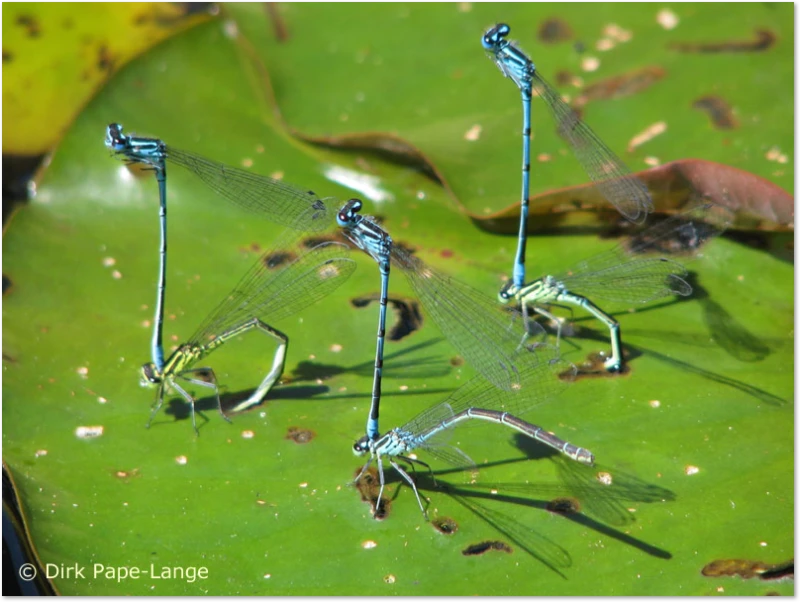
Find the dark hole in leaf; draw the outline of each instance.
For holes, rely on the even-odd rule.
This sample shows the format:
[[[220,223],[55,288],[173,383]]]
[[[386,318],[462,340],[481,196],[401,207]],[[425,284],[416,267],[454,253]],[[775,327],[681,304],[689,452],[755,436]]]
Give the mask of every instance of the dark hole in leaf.
[[[434,528],[441,533],[447,535],[451,535],[455,534],[458,530],[459,526],[455,520],[448,517],[439,517],[430,522]]]
[[[487,541],[476,544],[472,544],[463,550],[462,554],[466,556],[481,555],[489,551],[494,550],[509,553],[513,552],[513,549],[507,544],[499,540],[497,541]]]

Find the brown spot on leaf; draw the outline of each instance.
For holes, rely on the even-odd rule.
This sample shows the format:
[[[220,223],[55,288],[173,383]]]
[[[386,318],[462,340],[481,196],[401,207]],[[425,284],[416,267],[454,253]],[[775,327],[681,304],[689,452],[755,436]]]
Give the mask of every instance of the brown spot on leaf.
[[[574,103],[575,108],[581,108],[590,102],[595,100],[623,98],[643,91],[665,77],[666,71],[658,66],[649,66],[639,70],[598,81],[586,87]]]
[[[360,468],[355,473],[356,480],[355,485],[360,494],[362,502],[367,502],[370,504],[373,516],[377,520],[383,520],[389,515],[391,504],[387,498],[382,498],[379,507],[377,503],[378,499],[378,494],[380,490],[380,482],[378,473],[376,467],[371,467],[362,473]]]
[[[773,564],[743,559],[719,559],[711,562],[702,568],[702,574],[707,577],[738,576],[747,579],[756,577],[763,580],[770,580],[794,577],[794,563],[793,559],[783,563]]]
[[[562,19],[554,18],[549,18],[541,23],[538,32],[538,38],[541,42],[554,44],[572,39],[573,33],[568,23]]]
[[[315,432],[308,429],[303,429],[293,426],[288,428],[286,436],[284,438],[288,440],[291,440],[298,444],[305,444],[310,442],[315,436]]]
[[[97,59],[97,66],[100,71],[112,72],[115,62],[115,61],[107,46],[105,45],[101,45],[98,50]]]
[[[764,51],[772,47],[775,43],[777,38],[771,31],[764,29],[756,29],[754,40],[737,40],[717,42],[703,43],[676,42],[669,45],[670,49],[680,52],[691,53],[711,53],[734,52],[755,52]]]
[[[262,260],[263,264],[267,269],[272,270],[276,269],[295,260],[296,256],[292,253],[287,251],[277,251],[266,256]]]
[[[723,98],[716,96],[705,96],[696,100],[692,105],[692,107],[706,112],[709,116],[715,127],[719,129],[735,129],[738,125],[730,106]]]
[[[39,36],[41,32],[39,23],[32,15],[19,15],[16,20],[16,24],[26,29],[27,36],[34,38]]]
[[[559,70],[555,75],[555,80],[556,84],[560,87],[565,87],[573,84],[574,78],[573,74],[567,70]]]
[[[302,243],[301,243],[304,248],[311,249],[328,242],[346,242],[346,239],[338,233],[335,235],[328,235],[314,236],[303,239]]]

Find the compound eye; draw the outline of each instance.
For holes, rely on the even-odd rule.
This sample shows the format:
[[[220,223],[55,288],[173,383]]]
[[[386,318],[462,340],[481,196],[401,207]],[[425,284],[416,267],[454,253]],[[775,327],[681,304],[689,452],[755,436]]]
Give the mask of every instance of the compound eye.
[[[337,221],[341,227],[349,224],[354,220],[355,216],[361,209],[363,205],[359,199],[350,199],[337,214]]]
[[[147,363],[142,366],[142,374],[144,379],[148,382],[152,384],[159,384],[161,381],[161,376],[156,374],[156,369],[153,363]]]
[[[112,146],[116,150],[118,150],[124,146],[122,128],[119,124],[112,123],[107,127],[106,136],[106,144]]]
[[[369,451],[369,444],[367,436],[363,436],[353,444],[353,453],[356,455],[363,455]]]
[[[514,283],[510,281],[503,285],[498,294],[501,301],[507,301],[513,298],[515,292],[515,288]]]

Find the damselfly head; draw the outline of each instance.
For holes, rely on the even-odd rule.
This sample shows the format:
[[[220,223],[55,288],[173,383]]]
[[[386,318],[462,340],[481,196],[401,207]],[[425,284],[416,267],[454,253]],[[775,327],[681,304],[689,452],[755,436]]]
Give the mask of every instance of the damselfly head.
[[[496,51],[503,40],[510,32],[510,27],[506,24],[500,23],[487,30],[483,36],[482,41],[483,48],[489,51]]]
[[[160,384],[162,381],[162,377],[154,363],[150,362],[143,365],[141,371],[141,385],[145,387],[151,387]]]
[[[107,126],[105,145],[110,149],[116,151],[122,151],[126,146],[126,138],[123,132],[123,128],[120,124],[112,123]]]
[[[498,300],[503,304],[508,304],[512,300],[513,300],[518,293],[520,289],[511,279],[502,286],[498,294]]]
[[[355,224],[358,212],[362,209],[363,203],[358,199],[350,199],[339,211],[337,214],[337,222],[340,227],[346,227]]]
[[[361,456],[370,451],[369,439],[367,435],[364,435],[353,444],[353,453],[358,456]]]

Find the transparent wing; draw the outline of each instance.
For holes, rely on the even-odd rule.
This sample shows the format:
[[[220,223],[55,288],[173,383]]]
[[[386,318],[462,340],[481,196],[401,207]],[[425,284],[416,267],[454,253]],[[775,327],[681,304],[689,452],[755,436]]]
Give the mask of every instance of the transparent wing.
[[[537,532],[531,527],[520,522],[518,518],[520,508],[509,505],[509,509],[514,511],[514,516],[492,509],[478,501],[477,497],[473,492],[447,485],[447,493],[455,500],[502,534],[530,555],[560,574],[559,569],[569,568],[572,564],[572,560],[566,549],[545,536]],[[499,503],[495,501],[492,505]]]
[[[589,177],[596,185],[604,197],[610,202],[629,220],[636,223],[643,223],[648,213],[653,210],[652,200],[646,186],[640,179],[633,175],[625,165],[561,98],[560,94],[536,71],[532,75],[532,86],[545,101],[556,122],[559,135],[567,142]]]
[[[549,346],[539,346],[531,353],[537,356],[522,364],[518,383],[511,392],[499,389],[482,377],[475,377],[454,392],[441,403],[424,411],[403,426],[402,430],[417,434],[427,432],[444,420],[469,408],[478,408],[509,412],[515,416],[520,417],[534,408],[550,401],[562,393],[574,379],[577,371],[574,365],[558,357],[557,349]]]
[[[334,212],[331,199],[321,199],[312,191],[299,188],[285,182],[212,161],[191,153],[167,146],[167,157],[171,162],[181,166],[197,175],[202,181],[216,192],[242,208],[262,215],[275,223],[297,230],[311,232],[321,231],[332,225]]]
[[[325,242],[305,251],[297,258],[275,270],[271,264],[274,258],[282,255],[274,250],[264,253],[234,289],[210,315],[192,338],[191,342],[203,344],[212,336],[217,336],[229,329],[253,318],[257,318],[267,323],[276,322],[300,311],[322,299],[344,283],[355,270],[356,263],[347,257],[349,251],[347,246],[339,243]]]
[[[619,526],[633,522],[633,517],[627,508],[630,503],[656,503],[673,501],[677,498],[672,491],[646,482],[633,475],[614,468],[600,466],[590,467],[567,461],[562,457],[553,456],[552,461],[556,464],[560,478],[570,493],[579,499],[586,514],[593,515],[607,523]],[[605,473],[610,476],[610,484],[603,484],[597,476]]]
[[[704,203],[693,207],[687,211],[669,218],[634,236],[610,250],[578,264],[573,270],[556,277],[569,291],[586,297],[630,303],[643,303],[658,298],[675,294],[685,296],[691,294],[691,287],[684,279],[687,271],[680,262],[662,257],[641,257],[645,255],[660,254],[694,257],[707,242],[722,233],[732,221],[733,215],[727,208],[709,203]]]
[[[519,383],[518,361],[530,361],[528,352],[520,352],[520,344],[523,338],[522,321],[520,314],[505,313],[497,301],[450,277],[443,275],[401,249],[392,247],[392,263],[401,268],[425,309],[444,335],[467,361],[496,387],[509,391]],[[536,325],[543,335],[542,326]]]
[[[433,407],[426,411],[429,427],[423,431],[416,430],[409,428],[410,424],[393,431],[403,439],[409,451],[423,449],[444,462],[460,469],[476,466],[469,456],[456,447],[448,444],[453,429],[439,428],[435,428],[453,417],[453,411],[445,401]]]
[[[673,295],[689,296],[693,289],[684,279],[687,273],[686,269],[679,263],[663,258],[648,258],[632,260],[596,271],[577,274],[562,280],[568,290],[591,299],[603,299],[608,301],[624,303],[644,303],[660,298]]]
[[[432,443],[428,442],[419,447],[424,450],[441,461],[449,465],[462,470],[476,469],[476,464],[469,456],[457,447],[438,443]]]

